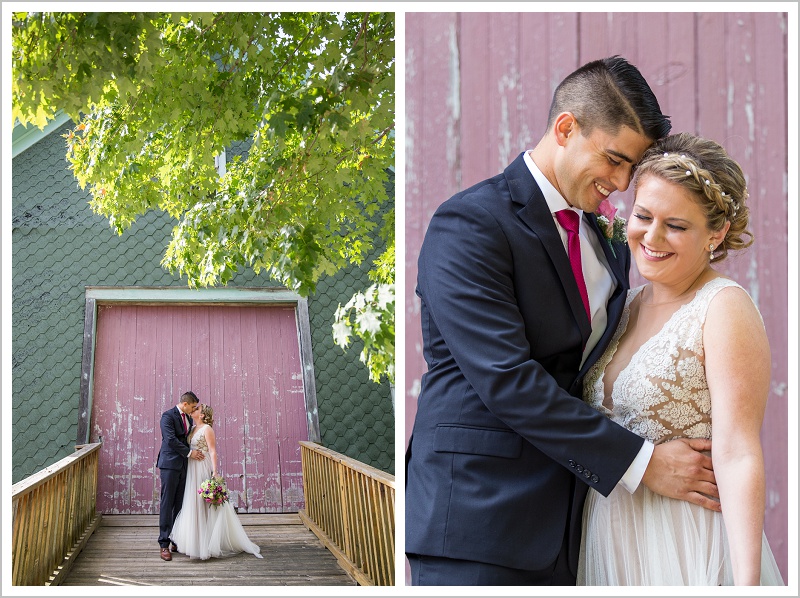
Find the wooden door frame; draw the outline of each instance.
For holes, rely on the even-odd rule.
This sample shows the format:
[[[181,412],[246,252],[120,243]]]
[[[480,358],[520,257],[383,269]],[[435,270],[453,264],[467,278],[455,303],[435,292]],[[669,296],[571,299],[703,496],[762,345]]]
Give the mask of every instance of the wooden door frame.
[[[295,309],[303,383],[308,436],[310,441],[320,443],[320,436],[310,326],[307,299],[285,288],[247,288],[195,289],[172,287],[116,287],[86,286],[85,291],[85,313],[83,347],[81,369],[80,400],[77,445],[89,443],[91,417],[93,404],[93,383],[97,314],[98,306],[112,304],[143,305],[215,305],[233,306],[240,305],[293,305]]]

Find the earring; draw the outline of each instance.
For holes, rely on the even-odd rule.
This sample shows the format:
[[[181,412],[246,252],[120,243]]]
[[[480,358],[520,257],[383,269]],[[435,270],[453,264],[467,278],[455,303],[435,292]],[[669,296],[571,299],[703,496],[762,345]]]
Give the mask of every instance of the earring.
[[[715,248],[714,244],[710,244],[709,248],[710,250],[710,258],[713,259],[714,257],[714,248]]]

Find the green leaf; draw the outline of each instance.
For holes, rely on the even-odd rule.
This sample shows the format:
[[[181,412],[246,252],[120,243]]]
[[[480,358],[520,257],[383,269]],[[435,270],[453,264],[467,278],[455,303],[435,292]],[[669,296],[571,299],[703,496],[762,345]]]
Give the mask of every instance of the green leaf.
[[[184,277],[191,287],[225,284],[242,268],[251,268],[304,295],[313,294],[320,279],[375,255],[369,279],[385,284],[394,283],[394,227],[390,169],[394,164],[394,13],[242,12],[193,13],[77,12],[14,13],[12,25],[12,116],[43,129],[59,109],[68,113],[78,125],[67,137],[66,158],[78,184],[89,191],[91,209],[107,218],[112,229],[122,235],[140,216],[154,210],[168,214],[177,221],[161,266]],[[393,367],[393,310],[382,315],[380,331],[367,315],[372,330],[363,336],[365,361],[372,372]],[[226,176],[217,176],[213,159],[227,148]],[[231,156],[239,146],[248,148],[241,156]]]

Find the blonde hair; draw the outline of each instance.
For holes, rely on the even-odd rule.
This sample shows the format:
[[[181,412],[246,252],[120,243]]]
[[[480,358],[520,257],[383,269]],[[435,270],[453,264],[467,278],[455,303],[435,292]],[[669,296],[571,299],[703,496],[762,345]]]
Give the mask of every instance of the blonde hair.
[[[213,427],[213,408],[205,404],[200,404],[200,410],[203,417],[203,422],[209,426]]]
[[[754,241],[753,235],[747,228],[749,224],[749,209],[745,202],[749,195],[744,174],[739,164],[729,156],[723,147],[716,142],[687,133],[680,133],[658,140],[646,152],[636,168],[635,190],[647,176],[656,176],[679,185],[692,193],[706,218],[708,229],[719,232],[730,221],[730,227],[719,247],[715,247],[711,261],[718,262],[726,258],[729,250],[739,250],[749,247]]]

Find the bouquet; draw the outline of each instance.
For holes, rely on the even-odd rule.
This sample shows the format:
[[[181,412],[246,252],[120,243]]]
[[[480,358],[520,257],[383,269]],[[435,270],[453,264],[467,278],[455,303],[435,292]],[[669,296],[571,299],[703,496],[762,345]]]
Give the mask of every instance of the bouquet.
[[[223,476],[214,476],[202,482],[198,491],[205,501],[215,507],[219,507],[229,500],[228,490]]]

